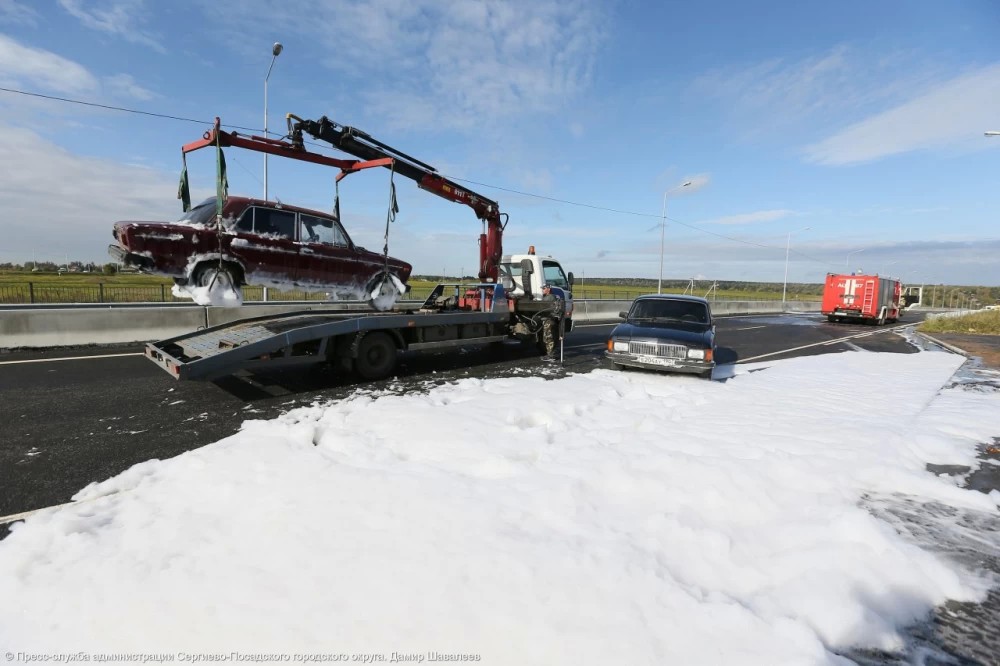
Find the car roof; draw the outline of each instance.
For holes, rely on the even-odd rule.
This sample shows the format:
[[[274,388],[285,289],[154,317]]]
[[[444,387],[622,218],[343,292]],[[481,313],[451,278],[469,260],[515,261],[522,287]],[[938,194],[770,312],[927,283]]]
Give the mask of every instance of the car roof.
[[[670,300],[691,302],[700,303],[705,305],[709,305],[708,300],[704,298],[690,295],[680,294],[649,294],[639,296],[634,300]]]

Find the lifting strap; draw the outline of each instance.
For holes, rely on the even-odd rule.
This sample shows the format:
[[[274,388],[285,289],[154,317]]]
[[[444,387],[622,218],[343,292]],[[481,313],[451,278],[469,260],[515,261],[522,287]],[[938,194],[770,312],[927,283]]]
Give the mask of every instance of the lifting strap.
[[[399,211],[399,208],[396,196],[396,191],[393,178],[394,174],[395,160],[393,160],[390,170],[390,195],[384,239],[383,257],[384,263],[384,270],[388,274],[388,243],[391,223],[394,222],[396,215]]]
[[[217,219],[220,223],[224,205],[228,197],[228,182],[225,155],[222,149],[219,134],[220,133],[216,133],[217,163]]]
[[[191,209],[191,202],[189,186],[188,173],[186,162],[186,155],[182,150],[182,162],[183,164],[179,182],[177,198],[182,201],[183,212],[186,213]]]
[[[340,213],[339,190],[339,180],[335,180],[335,198],[333,210],[333,216],[339,224],[340,222]]]

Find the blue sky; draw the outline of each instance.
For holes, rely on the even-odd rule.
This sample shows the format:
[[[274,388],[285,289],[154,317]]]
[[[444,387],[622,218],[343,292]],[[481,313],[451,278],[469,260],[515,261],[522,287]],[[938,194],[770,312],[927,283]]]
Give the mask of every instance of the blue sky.
[[[579,276],[658,276],[663,193],[691,180],[692,184],[668,196],[664,275],[669,278],[782,281],[790,237],[789,280],[819,282],[827,271],[854,269],[900,275],[909,283],[1000,284],[1000,232],[997,227],[1000,139],[982,136],[1000,128],[1000,6],[993,2],[655,2],[548,0],[497,2],[421,0],[204,0],[0,0],[0,87],[65,97],[250,128],[263,128],[263,82],[275,40],[284,43],[269,83],[269,129],[282,129],[286,112],[353,125],[453,176],[493,186],[473,186],[510,214],[504,250],[517,253],[533,243],[541,253],[556,255]],[[175,197],[181,145],[199,137],[207,126],[0,93],[0,197],[6,210],[0,260],[105,260],[112,222],[122,219],[173,219],[181,209]],[[475,272],[479,223],[470,211],[398,181],[400,212],[390,237],[390,251],[424,274]],[[353,175],[341,184],[344,224],[357,243],[381,249],[389,175],[382,170]],[[332,170],[273,158],[269,167],[269,193],[287,202],[328,210],[333,201]],[[230,150],[231,192],[259,196],[263,193],[261,155]],[[203,194],[213,187],[213,164],[207,155],[190,161],[192,182]]]

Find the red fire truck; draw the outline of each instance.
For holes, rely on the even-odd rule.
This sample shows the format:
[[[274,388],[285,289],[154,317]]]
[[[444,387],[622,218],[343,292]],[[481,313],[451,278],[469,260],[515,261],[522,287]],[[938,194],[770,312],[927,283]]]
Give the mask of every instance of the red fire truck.
[[[852,321],[879,325],[897,321],[901,313],[900,302],[902,287],[898,280],[877,275],[845,274],[827,274],[823,295],[821,312],[832,322]]]

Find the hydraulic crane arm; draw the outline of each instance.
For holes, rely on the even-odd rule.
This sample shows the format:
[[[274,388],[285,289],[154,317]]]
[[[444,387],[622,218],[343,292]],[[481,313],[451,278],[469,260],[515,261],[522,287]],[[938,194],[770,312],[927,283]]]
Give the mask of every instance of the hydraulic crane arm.
[[[288,113],[289,136],[293,146],[303,150],[303,133],[328,143],[344,152],[359,158],[369,165],[375,161],[391,158],[391,163],[383,162],[382,166],[415,181],[419,187],[448,200],[464,204],[472,208],[479,219],[483,221],[484,229],[480,236],[480,255],[479,280],[497,282],[502,252],[502,234],[505,227],[497,202],[486,198],[438,174],[436,169],[375,139],[363,131],[334,122],[323,116],[318,121],[306,120]],[[350,173],[352,169],[345,169],[337,176],[338,180]]]

